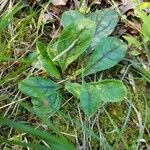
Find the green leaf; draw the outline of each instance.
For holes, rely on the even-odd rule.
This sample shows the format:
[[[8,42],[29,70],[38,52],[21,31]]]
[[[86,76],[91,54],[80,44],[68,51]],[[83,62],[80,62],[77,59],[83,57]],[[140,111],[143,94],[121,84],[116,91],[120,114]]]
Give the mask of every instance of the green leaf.
[[[68,10],[70,11],[65,11],[62,16],[61,20],[62,26],[63,24],[64,29],[68,28],[68,27],[76,22],[77,24],[80,18],[81,20],[85,18],[84,17],[79,11],[75,10]]]
[[[80,103],[83,110],[88,117],[92,116],[98,109],[101,105],[102,101],[101,101],[99,92],[96,88],[95,86],[91,86],[88,84],[86,84],[82,86],[80,97]]]
[[[150,15],[146,16],[141,20],[143,20],[142,31],[142,32],[145,37],[144,36],[145,40],[146,41],[150,41],[150,27],[149,29],[150,21]]]
[[[58,79],[60,78],[60,74],[55,65],[49,56],[47,52],[47,48],[45,46],[42,42],[37,42],[37,49],[40,53],[42,64],[45,69],[49,75]]]
[[[118,19],[118,13],[114,10],[110,8],[106,8],[108,9],[99,10],[94,12],[89,15],[89,18],[94,21],[96,22],[96,29],[94,37],[90,46],[91,46],[92,49],[94,49],[101,39],[106,37],[110,35],[112,33],[116,26],[119,20]]]
[[[77,98],[79,99],[80,97],[80,92],[82,87],[83,86],[77,83],[66,82],[65,85],[65,89],[72,94]]]
[[[142,20],[143,21],[142,30],[141,29],[143,36],[144,34],[144,41],[147,42],[150,40],[150,30],[149,26],[150,22],[150,15],[144,12],[143,10],[145,9],[149,9],[150,7],[150,2],[142,2],[144,3],[141,3],[138,5],[137,6],[135,9],[137,12],[136,12]]]
[[[92,85],[99,91],[100,99],[104,102],[117,102],[123,100],[123,98],[125,98],[127,94],[127,90],[125,85],[120,81],[118,80],[108,79],[106,80],[105,80],[97,82],[90,84]]]
[[[41,78],[42,77],[31,77],[24,80],[19,83],[19,90],[23,92],[25,94],[29,96],[31,96],[33,105],[34,112],[40,117],[41,117],[44,119],[46,119],[51,116],[60,108],[61,104],[61,100],[59,92],[60,86],[58,85],[54,82],[50,80]]]
[[[91,88],[96,90],[94,91],[98,91],[99,95],[99,97],[102,101],[107,102],[116,102],[122,100],[125,96],[126,98],[127,92],[127,90],[125,85],[119,80],[111,79],[106,79],[108,80],[104,80],[96,82],[90,83],[86,83],[86,86],[89,87],[89,91],[90,89]],[[68,92],[72,93],[75,97],[79,99],[81,95],[82,85],[77,83],[74,83],[68,82],[65,84],[65,88],[69,91]]]
[[[129,46],[132,46],[132,50],[130,50],[129,54],[133,55],[134,56],[138,56],[140,53],[139,49],[142,49],[141,43],[134,37],[129,35],[127,36],[122,36],[127,42]]]
[[[130,36],[122,36],[128,43],[128,45],[133,45],[137,48],[139,48],[137,49],[141,48],[141,44],[135,37],[128,35]]]
[[[36,98],[32,98],[33,108],[34,112],[40,117],[44,119],[45,117],[45,119],[51,116],[56,112],[57,112],[57,109],[58,111],[61,105],[61,100],[58,90],[57,92],[49,96],[42,99]]]
[[[118,39],[114,37],[107,37],[100,41],[95,50],[91,56],[87,64],[87,65],[84,70],[84,74],[87,75],[91,74],[104,70],[108,69],[114,66],[120,61],[122,60],[125,55],[125,54],[127,50],[127,45]]]
[[[71,25],[63,31],[62,35],[61,35],[59,40],[58,43],[57,48],[58,56],[56,56],[54,60],[57,61],[59,61],[60,67],[61,65],[62,70],[65,70],[69,64],[73,62],[76,59],[86,50],[90,43],[94,34],[95,30],[95,23],[92,21],[88,19],[81,19],[83,20],[79,20],[78,22]]]
[[[103,80],[98,82],[88,83],[81,85],[76,83],[72,83],[68,82],[65,84],[65,88],[76,97],[79,99],[80,97],[80,103],[82,107],[83,110],[87,116],[91,116],[98,110],[102,103],[103,102],[118,102],[122,100],[126,97],[127,93],[127,91],[126,87],[122,82],[118,80],[109,79],[107,80]]]
[[[36,76],[38,77],[30,77],[21,81],[19,84],[19,90],[25,94],[32,97],[40,98],[47,97],[53,94],[61,88],[62,87],[51,80],[42,78],[43,77]]]

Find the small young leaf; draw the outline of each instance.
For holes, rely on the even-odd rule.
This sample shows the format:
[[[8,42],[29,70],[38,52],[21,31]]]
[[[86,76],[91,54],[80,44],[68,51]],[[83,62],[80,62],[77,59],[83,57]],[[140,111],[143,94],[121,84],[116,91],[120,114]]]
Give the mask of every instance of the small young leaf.
[[[95,86],[96,89],[99,90],[100,98],[103,102],[116,102],[120,101],[124,98],[125,98],[127,94],[127,91],[126,87],[121,81],[117,80],[109,79],[104,80],[99,82],[92,83],[91,85]]]
[[[29,96],[34,97],[41,98],[46,97],[51,95],[57,91],[62,87],[60,86],[54,82],[50,80],[46,79],[43,78],[38,76],[39,77],[30,77],[21,81],[19,84],[19,90],[25,94]]]
[[[80,97],[80,92],[82,87],[83,86],[77,83],[66,82],[65,85],[65,89],[72,94],[77,98],[79,99]]]
[[[45,118],[45,119],[51,116],[58,110],[59,110],[59,109],[61,105],[61,100],[58,90],[57,92],[49,96],[42,99],[36,98],[32,98],[33,108],[34,112],[40,117]]]
[[[90,14],[89,18],[97,23],[96,25],[96,29],[94,37],[90,46],[91,46],[92,49],[94,49],[101,39],[106,37],[110,35],[112,33],[116,26],[118,22],[118,17],[119,17],[118,13],[114,10],[110,8],[106,8],[108,9],[104,9],[102,10],[96,11]]]
[[[80,103],[83,110],[88,117],[92,116],[98,109],[100,107],[102,100],[101,102],[99,91],[95,88],[97,87],[91,86],[88,84],[86,84],[82,86],[80,97]]]
[[[133,45],[137,48],[141,48],[141,44],[135,37],[128,35],[130,36],[122,36],[128,43],[128,45]]]
[[[88,62],[86,68],[85,66],[84,74],[87,75],[95,73],[99,71],[101,71],[110,68],[114,66],[120,61],[122,60],[125,55],[125,54],[127,50],[127,46],[126,44],[122,42],[118,39],[114,37],[109,37],[102,39],[97,46],[94,52],[90,58],[90,60]]]
[[[65,70],[69,64],[73,62],[76,59],[86,50],[90,43],[94,34],[95,30],[95,23],[92,21],[88,19],[79,19],[78,22],[73,24],[63,31],[63,32],[58,42],[57,48],[58,52],[57,61],[59,61],[60,67],[61,65],[62,70]]]
[[[58,79],[60,78],[60,74],[55,65],[49,56],[47,52],[47,48],[45,46],[42,42],[37,42],[37,49],[40,53],[41,58],[43,66],[49,75]]]
[[[61,20],[62,26],[63,24],[64,29],[68,28],[68,27],[76,22],[76,23],[79,22],[80,19],[84,19],[84,16],[78,11],[72,10],[68,10],[70,11],[65,11],[62,16]]]

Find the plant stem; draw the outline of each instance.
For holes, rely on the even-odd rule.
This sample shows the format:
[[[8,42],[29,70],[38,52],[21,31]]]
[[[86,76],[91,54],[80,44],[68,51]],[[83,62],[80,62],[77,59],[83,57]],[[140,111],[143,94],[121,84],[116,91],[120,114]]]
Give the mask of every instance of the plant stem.
[[[64,54],[71,50],[75,45],[77,43],[78,39],[75,39],[70,46],[61,53],[55,57],[52,61],[56,61],[61,58]]]

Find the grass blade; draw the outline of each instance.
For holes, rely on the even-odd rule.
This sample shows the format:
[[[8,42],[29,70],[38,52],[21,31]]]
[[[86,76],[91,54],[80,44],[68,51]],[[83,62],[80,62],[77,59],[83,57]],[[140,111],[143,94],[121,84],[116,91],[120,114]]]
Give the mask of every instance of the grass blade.
[[[45,46],[42,42],[37,42],[37,49],[40,53],[42,60],[42,62],[43,66],[49,75],[54,77],[58,79],[60,78],[60,74],[55,65],[51,59],[48,55],[47,50]]]
[[[18,130],[32,135],[33,136],[37,137],[43,140],[53,147],[54,149],[59,150],[64,150],[68,149],[70,150],[74,150],[74,149],[73,145],[68,142],[63,136],[59,137],[57,135],[57,137],[52,135],[45,131],[40,129],[35,129],[34,127],[27,125],[17,122],[13,121],[14,120],[4,118],[0,118],[0,125],[4,125],[6,126],[13,127]]]

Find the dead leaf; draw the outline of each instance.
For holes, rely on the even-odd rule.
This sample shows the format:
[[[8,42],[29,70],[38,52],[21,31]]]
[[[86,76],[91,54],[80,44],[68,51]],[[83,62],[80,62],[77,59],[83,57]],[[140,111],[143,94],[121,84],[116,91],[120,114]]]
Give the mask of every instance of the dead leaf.
[[[77,0],[73,0],[75,5],[75,8],[79,8],[80,4],[81,3]]]
[[[56,6],[65,5],[66,5],[67,0],[52,0],[52,4]]]
[[[135,8],[136,7],[136,3],[131,0],[121,0],[122,2],[121,6],[119,7],[121,12],[123,13],[121,14],[123,14],[130,10]]]
[[[54,15],[58,15],[59,16],[61,12],[61,9],[60,8],[53,5],[51,5],[50,9]]]
[[[54,19],[51,13],[49,12],[45,13],[44,12],[43,19],[43,23],[45,24],[49,22],[53,22],[54,20]]]

